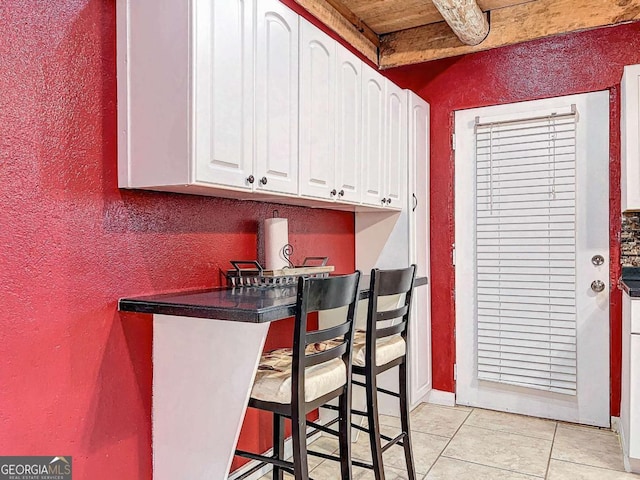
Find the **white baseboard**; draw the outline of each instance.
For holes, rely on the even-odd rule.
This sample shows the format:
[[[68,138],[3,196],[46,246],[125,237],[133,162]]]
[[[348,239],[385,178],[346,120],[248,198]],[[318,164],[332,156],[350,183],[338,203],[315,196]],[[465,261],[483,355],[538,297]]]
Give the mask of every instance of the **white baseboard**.
[[[631,460],[628,454],[628,451],[626,437],[622,422],[621,422],[619,417],[615,417],[611,416],[611,427],[614,432],[618,435],[622,450],[623,456],[623,461],[625,469],[628,473],[632,471]]]
[[[230,473],[227,480],[234,480],[260,463],[258,460],[252,460],[238,469]],[[245,480],[257,480],[273,470],[273,465],[267,464],[255,472],[248,476]],[[284,458],[289,460],[292,456],[292,439],[288,438],[285,442]],[[321,437],[321,431],[309,437],[308,444],[313,443]],[[273,449],[270,449],[262,454],[268,456],[273,454]],[[312,431],[312,427],[309,427],[308,431]]]
[[[446,406],[455,406],[455,393],[436,390],[432,389],[425,397],[425,402],[429,403]]]
[[[611,427],[612,431],[620,435],[621,437],[619,438],[622,438],[622,432],[621,434],[622,427],[620,419],[620,417],[617,417],[611,416],[610,421],[611,423]]]

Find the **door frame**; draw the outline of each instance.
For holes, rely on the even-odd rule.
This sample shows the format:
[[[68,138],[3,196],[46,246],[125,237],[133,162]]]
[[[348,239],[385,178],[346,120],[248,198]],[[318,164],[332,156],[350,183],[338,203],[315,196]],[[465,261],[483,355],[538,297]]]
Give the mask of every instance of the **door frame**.
[[[609,90],[603,91],[466,110],[455,111],[456,150],[455,155],[455,257],[456,383],[456,402],[462,405],[477,405],[481,403],[483,407],[542,417],[600,426],[610,426],[610,323],[609,259],[610,253],[609,226],[609,183],[608,179],[609,151]],[[473,200],[475,193],[475,169],[463,164],[464,159],[475,158],[475,142],[462,141],[461,128],[468,129],[469,122],[479,115],[506,115],[518,112],[546,109],[565,109],[577,104],[578,114],[584,117],[583,124],[578,123],[577,142],[586,139],[593,140],[595,147],[590,144],[588,155],[602,155],[608,160],[595,167],[600,170],[595,174],[606,177],[606,201],[595,206],[599,215],[606,219],[602,227],[606,236],[606,247],[598,250],[606,259],[603,267],[596,267],[596,272],[576,263],[576,277],[578,282],[584,283],[586,274],[605,281],[607,295],[597,300],[598,309],[605,310],[607,334],[598,347],[602,361],[596,368],[606,384],[606,396],[600,387],[594,388],[589,379],[594,376],[594,372],[578,368],[578,393],[576,397],[496,383],[477,380],[477,335],[475,285],[475,212]],[[479,386],[507,403],[507,407],[498,407],[495,402],[486,403],[484,394],[470,397],[469,390]],[[584,116],[598,113],[602,119],[602,129],[594,129]],[[577,348],[579,353],[590,349],[578,329]],[[581,180],[580,163],[576,156],[576,183],[586,180],[586,173]],[[585,228],[585,215],[577,211],[577,228]],[[590,409],[588,405],[597,394],[599,406]],[[553,402],[554,413],[550,413],[550,402]],[[512,400],[520,395],[520,401]],[[585,208],[577,203],[576,208]],[[579,200],[579,189],[576,194]]]

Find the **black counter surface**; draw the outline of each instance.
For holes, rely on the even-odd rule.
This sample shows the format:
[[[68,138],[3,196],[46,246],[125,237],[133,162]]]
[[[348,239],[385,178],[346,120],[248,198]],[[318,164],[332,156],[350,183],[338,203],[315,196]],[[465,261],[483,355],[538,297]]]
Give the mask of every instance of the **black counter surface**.
[[[120,311],[192,317],[212,319],[256,323],[267,322],[295,316],[296,293],[297,284],[283,286],[255,287],[222,287],[200,290],[196,290],[120,299],[119,304]],[[368,299],[370,277],[362,275],[359,286],[359,299]],[[416,277],[415,286],[427,285],[427,277]]]
[[[640,267],[622,267],[622,277],[620,283],[624,291],[632,297],[640,297]]]

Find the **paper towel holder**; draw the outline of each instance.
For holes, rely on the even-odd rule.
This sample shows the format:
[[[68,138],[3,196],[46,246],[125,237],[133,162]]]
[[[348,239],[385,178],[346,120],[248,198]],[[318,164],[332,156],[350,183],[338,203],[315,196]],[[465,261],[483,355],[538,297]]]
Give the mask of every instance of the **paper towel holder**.
[[[284,258],[287,262],[289,266],[284,268],[293,268],[295,267],[291,260],[291,256],[293,253],[293,246],[288,243],[283,246],[282,250],[282,254]]]

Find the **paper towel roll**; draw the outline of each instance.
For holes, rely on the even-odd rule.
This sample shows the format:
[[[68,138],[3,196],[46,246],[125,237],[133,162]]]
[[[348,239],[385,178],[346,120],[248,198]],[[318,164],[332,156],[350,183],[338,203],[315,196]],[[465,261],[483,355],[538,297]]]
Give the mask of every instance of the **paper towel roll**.
[[[284,256],[282,251],[284,246],[288,244],[288,222],[286,218],[269,218],[264,221],[265,241],[265,270],[276,270],[288,266],[288,263]]]

